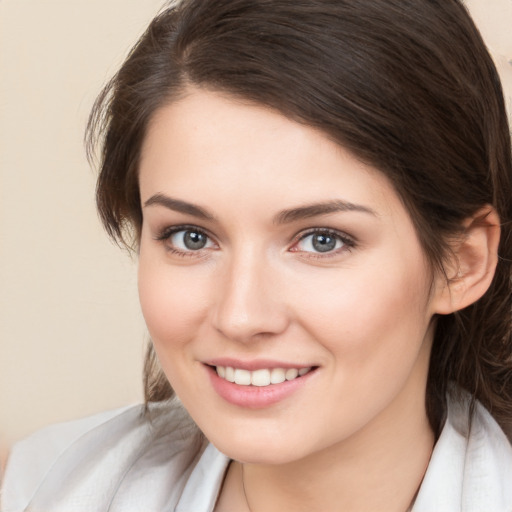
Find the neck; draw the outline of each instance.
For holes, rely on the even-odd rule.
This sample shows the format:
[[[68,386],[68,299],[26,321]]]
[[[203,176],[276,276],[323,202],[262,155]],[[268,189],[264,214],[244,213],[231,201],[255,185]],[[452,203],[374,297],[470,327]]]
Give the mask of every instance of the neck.
[[[246,502],[245,508],[253,512],[270,512],[286,510],[309,511],[341,510],[358,512],[381,510],[384,503],[386,511],[404,512],[410,509],[428,465],[434,442],[434,438],[425,411],[424,404],[401,399],[362,431],[338,444],[289,464],[273,465],[245,464],[242,470],[241,463],[234,463],[232,469],[234,478],[239,482],[239,493]],[[401,408],[399,416],[405,421],[397,422],[396,408]]]

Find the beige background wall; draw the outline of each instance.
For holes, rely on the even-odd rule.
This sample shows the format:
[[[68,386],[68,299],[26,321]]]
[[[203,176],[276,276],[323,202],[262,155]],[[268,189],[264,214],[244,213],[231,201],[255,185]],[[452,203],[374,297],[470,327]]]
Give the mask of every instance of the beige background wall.
[[[162,0],[0,0],[0,439],[3,449],[15,440],[46,424],[141,400],[140,374],[145,332],[137,302],[135,266],[128,256],[107,240],[97,219],[93,201],[95,176],[86,162],[82,141],[87,115],[100,88],[121,62],[130,47],[162,4]]]
[[[147,22],[164,2],[157,0],[0,0],[0,449],[4,454],[9,444],[44,425],[141,400],[140,374],[145,332],[137,303],[134,262],[105,238],[97,219],[93,203],[94,177],[85,160],[82,138],[88,112],[100,87],[116,68]],[[470,0],[470,4],[492,50],[512,99],[512,0]]]

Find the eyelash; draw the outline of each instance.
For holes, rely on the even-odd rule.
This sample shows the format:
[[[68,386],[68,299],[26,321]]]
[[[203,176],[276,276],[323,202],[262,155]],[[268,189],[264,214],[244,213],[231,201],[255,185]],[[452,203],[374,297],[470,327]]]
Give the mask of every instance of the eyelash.
[[[200,249],[196,251],[192,250],[184,251],[176,248],[171,245],[165,243],[175,234],[184,231],[184,232],[188,231],[203,235],[209,240],[212,240],[212,237],[204,230],[192,225],[181,225],[177,226],[167,227],[160,231],[158,235],[154,239],[161,242],[165,245],[167,251],[177,256],[186,258],[187,257],[196,257],[201,250]]]
[[[328,228],[315,228],[300,233],[294,237],[293,244],[289,250],[292,252],[301,252],[305,258],[323,259],[339,255],[341,252],[350,251],[356,247],[356,241],[350,236],[345,233]],[[309,251],[302,251],[293,248],[298,244],[313,235],[327,235],[340,241],[343,245],[339,248],[325,252],[325,253]],[[155,240],[164,243],[170,239],[173,235],[182,231],[189,231],[203,235],[212,242],[213,238],[205,230],[192,225],[180,225],[178,226],[167,227],[160,231]],[[197,257],[202,249],[184,251],[176,248],[171,245],[166,245],[166,250],[175,255],[182,257]]]
[[[356,247],[356,243],[355,239],[345,233],[329,228],[314,228],[301,233],[295,237],[291,250],[293,252],[303,252],[303,257],[317,259],[323,259],[331,257],[339,256],[340,253],[350,251]],[[343,244],[342,247],[323,253],[319,252],[294,250],[293,248],[302,241],[313,235],[327,235],[338,240]]]

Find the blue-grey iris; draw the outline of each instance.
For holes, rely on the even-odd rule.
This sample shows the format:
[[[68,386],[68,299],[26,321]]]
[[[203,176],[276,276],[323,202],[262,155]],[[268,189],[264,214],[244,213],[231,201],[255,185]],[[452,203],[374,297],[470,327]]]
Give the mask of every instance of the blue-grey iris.
[[[183,242],[187,249],[192,250],[199,250],[205,247],[207,243],[207,236],[203,233],[192,231],[186,231],[184,235]]]
[[[332,250],[336,248],[337,239],[331,235],[325,234],[315,234],[312,239],[312,244],[315,250],[319,252],[327,252]]]

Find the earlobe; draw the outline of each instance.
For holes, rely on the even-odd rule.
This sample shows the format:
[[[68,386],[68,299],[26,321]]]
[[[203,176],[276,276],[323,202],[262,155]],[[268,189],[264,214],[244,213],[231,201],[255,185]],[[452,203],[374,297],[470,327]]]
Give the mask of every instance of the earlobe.
[[[462,309],[472,304],[481,298],[488,289],[494,276],[498,260],[498,249],[500,237],[500,220],[496,211],[492,206],[488,205],[479,210],[464,222],[464,233],[455,243],[452,249],[453,256],[445,267],[446,276],[438,276],[434,308],[436,314],[449,314]]]

